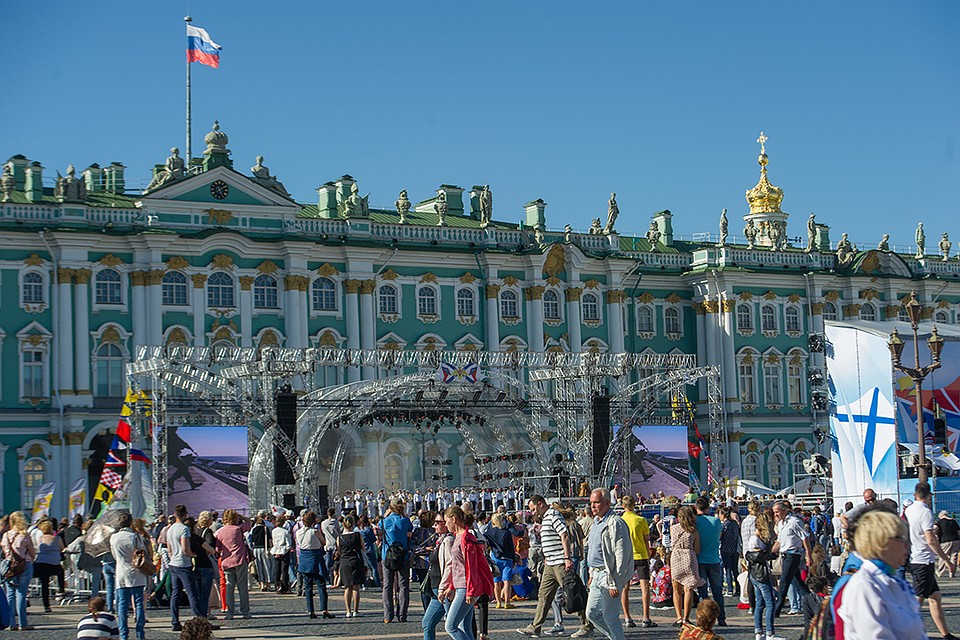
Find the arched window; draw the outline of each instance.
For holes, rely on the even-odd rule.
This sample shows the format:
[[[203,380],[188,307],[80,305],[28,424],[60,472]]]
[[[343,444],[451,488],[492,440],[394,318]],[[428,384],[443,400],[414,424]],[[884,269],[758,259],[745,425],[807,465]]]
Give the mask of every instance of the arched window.
[[[398,314],[398,298],[396,286],[389,284],[384,284],[379,287],[378,302],[379,300],[379,314],[389,314],[393,315]]]
[[[511,290],[506,290],[501,293],[500,300],[500,304],[501,318],[507,318],[514,319],[519,318],[518,298],[516,292]]]
[[[740,402],[744,404],[756,405],[756,360],[754,354],[749,352],[738,358],[738,377],[740,397]]]
[[[949,313],[945,310],[937,310],[934,315],[934,321],[938,323],[945,324],[949,324]]]
[[[383,462],[384,482],[385,489],[396,489],[401,486],[403,471],[403,465],[401,457],[395,454],[386,456]]]
[[[457,317],[472,317],[476,315],[475,296],[473,290],[466,288],[462,288],[457,291],[456,299]]]
[[[548,289],[543,293],[543,304],[544,318],[548,320],[560,320],[561,316],[559,298],[556,291]]]
[[[761,329],[765,332],[775,332],[778,330],[777,325],[776,308],[772,305],[764,305],[761,309]]]
[[[743,461],[743,473],[744,479],[752,481],[759,481],[760,457],[757,453],[750,452],[745,455]]]
[[[651,307],[647,305],[637,306],[637,317],[638,333],[654,333],[654,320],[653,311]]]
[[[769,486],[774,489],[778,490],[786,486],[786,461],[782,453],[774,453],[768,459]]]
[[[753,316],[753,311],[751,305],[747,304],[738,304],[736,308],[737,324],[738,330],[742,332],[750,332],[754,331]]]
[[[121,286],[121,276],[115,269],[103,269],[98,272],[95,279],[95,300],[97,304],[116,305],[122,303]]]
[[[207,282],[208,302],[208,307],[217,308],[234,307],[234,282],[231,276],[222,272],[215,272],[209,278]]]
[[[797,405],[804,404],[804,395],[805,385],[803,364],[800,361],[795,363],[791,362],[788,366],[787,371],[788,393],[788,403],[791,405]]]
[[[21,363],[22,397],[27,398],[40,398],[45,397],[45,350],[38,348],[26,348],[22,350]]]
[[[681,335],[681,331],[680,314],[678,309],[672,307],[664,309],[664,324],[665,332],[668,336],[673,335]]]
[[[331,278],[325,277],[315,279],[312,285],[312,305],[314,311],[336,311],[337,307],[336,292],[336,284]]]
[[[764,388],[764,404],[769,405],[781,405],[783,401],[782,392],[782,381],[781,383],[782,369],[780,363],[765,362],[763,366]]]
[[[804,452],[797,452],[793,455],[792,462],[792,469],[793,481],[796,482],[807,473],[803,465],[803,461],[807,458],[807,454]]]
[[[42,458],[34,457],[27,460],[24,465],[23,486],[23,504],[25,507],[32,508],[34,499],[37,492],[46,480],[46,463]]]
[[[176,271],[170,271],[165,273],[161,281],[162,301],[162,305],[171,305],[184,306],[188,304],[187,291],[187,281],[186,277],[183,273]]]
[[[593,293],[584,293],[581,298],[582,317],[584,321],[596,321],[600,320],[599,303],[599,299],[597,295]]]
[[[802,326],[799,308],[790,306],[785,309],[785,323],[787,332],[798,333],[802,331]]]
[[[29,272],[23,275],[22,282],[22,300],[23,304],[42,304],[44,301],[44,279],[42,275],[36,272]]]
[[[425,316],[437,316],[437,292],[433,287],[427,286],[422,286],[417,293],[418,315]]]
[[[96,378],[96,395],[100,397],[118,397],[123,396],[125,391],[124,376],[124,359],[123,354],[119,346],[113,343],[104,343],[99,346],[94,355],[94,367]]]
[[[910,318],[909,314],[906,310],[901,307],[898,313],[897,319],[902,322],[910,323]]]
[[[253,298],[254,308],[261,309],[275,309],[279,307],[278,298],[278,287],[276,279],[272,276],[268,275],[260,275],[255,278],[253,285]]]
[[[824,320],[831,321],[835,321],[839,320],[838,307],[834,302],[829,301],[824,303],[823,312],[823,316]]]
[[[870,303],[865,303],[861,308],[859,314],[859,319],[865,321],[876,321],[876,308]]]

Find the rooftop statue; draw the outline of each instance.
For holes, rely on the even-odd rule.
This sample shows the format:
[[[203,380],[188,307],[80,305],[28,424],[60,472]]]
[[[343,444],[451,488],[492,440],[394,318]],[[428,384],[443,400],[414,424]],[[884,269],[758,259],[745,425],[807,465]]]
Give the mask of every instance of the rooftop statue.
[[[491,223],[492,219],[493,200],[492,193],[490,190],[489,185],[485,185],[479,196],[480,212],[480,227],[485,228]]]
[[[719,241],[718,246],[725,246],[727,240],[728,232],[728,226],[727,211],[725,207],[721,212],[720,223],[720,228]]]
[[[812,252],[818,250],[817,235],[817,225],[815,221],[815,214],[811,213],[807,222],[807,243],[806,252]]]
[[[58,174],[54,193],[56,197],[63,201],[81,202],[85,200],[87,193],[84,181],[76,178],[74,165],[70,164],[67,169],[67,176],[63,177]]]
[[[147,191],[157,188],[169,182],[179,180],[185,177],[185,162],[179,155],[179,149],[173,146],[170,150],[171,155],[166,160],[163,169],[157,171],[148,186]]]
[[[564,230],[564,242],[568,244],[572,242],[572,236],[573,230],[570,224],[566,224]]]
[[[446,226],[446,217],[448,210],[448,204],[446,199],[446,195],[444,191],[440,191],[437,199],[434,205],[434,209],[438,216],[438,222],[437,226]]]
[[[285,196],[289,196],[289,194],[283,185],[278,180],[276,176],[270,175],[269,169],[263,164],[264,158],[261,154],[256,157],[256,164],[251,169],[254,181],[263,186]]]
[[[611,192],[611,196],[608,202],[608,216],[606,225],[602,231],[606,234],[614,233],[614,226],[619,213],[619,208],[616,199],[616,194]]]
[[[922,222],[920,222],[915,233],[915,237],[917,248],[916,259],[923,259],[925,256],[925,235]]]
[[[938,246],[943,261],[948,261],[952,244],[949,239],[948,233],[944,232]]]
[[[0,193],[2,193],[2,198],[0,198],[0,202],[8,202],[12,199],[10,195],[15,189],[16,181],[11,164],[4,165],[2,177],[0,177]]]
[[[748,243],[748,248],[753,250],[757,234],[757,230],[754,224],[753,219],[749,219],[744,229],[744,235]]]
[[[338,210],[342,218],[348,219],[353,218],[365,218],[369,216],[368,200],[369,196],[360,197],[358,185],[354,182],[351,187],[351,194],[342,202],[338,204]]]
[[[401,190],[395,203],[396,209],[399,215],[399,224],[408,224],[407,216],[411,207],[411,201],[410,201],[406,190]]]
[[[646,234],[646,239],[650,242],[652,251],[656,251],[658,245],[662,235],[656,222],[651,220],[650,227]]]
[[[884,234],[881,240],[878,244],[878,250],[883,251],[889,251],[889,234]]]
[[[837,245],[836,254],[838,262],[838,265],[842,267],[852,263],[855,255],[855,251],[848,239],[848,234],[843,232],[841,239]]]
[[[600,218],[594,218],[588,233],[591,235],[601,234],[603,230],[600,222]]]

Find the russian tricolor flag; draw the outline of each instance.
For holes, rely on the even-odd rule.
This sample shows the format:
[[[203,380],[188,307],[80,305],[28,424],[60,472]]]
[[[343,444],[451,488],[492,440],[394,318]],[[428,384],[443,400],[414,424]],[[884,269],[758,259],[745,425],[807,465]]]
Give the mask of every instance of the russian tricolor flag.
[[[187,25],[187,38],[188,42],[187,51],[187,59],[189,63],[198,62],[217,69],[219,65],[219,58],[222,47],[213,41],[209,35],[204,29]]]

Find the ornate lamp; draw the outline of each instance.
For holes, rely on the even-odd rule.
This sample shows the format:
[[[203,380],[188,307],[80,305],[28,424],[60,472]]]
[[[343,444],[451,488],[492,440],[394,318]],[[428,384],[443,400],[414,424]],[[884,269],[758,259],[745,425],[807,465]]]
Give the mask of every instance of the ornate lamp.
[[[941,354],[944,344],[943,338],[939,336],[935,326],[928,341],[928,346],[931,352],[933,362],[939,365],[941,361]]]
[[[912,291],[909,298],[903,305],[908,315],[910,323],[915,329],[919,325],[922,309],[922,305],[917,300],[915,291]]]
[[[902,354],[905,344],[899,336],[898,330],[894,329],[890,336],[888,343],[888,346],[892,355],[894,367],[899,367]]]

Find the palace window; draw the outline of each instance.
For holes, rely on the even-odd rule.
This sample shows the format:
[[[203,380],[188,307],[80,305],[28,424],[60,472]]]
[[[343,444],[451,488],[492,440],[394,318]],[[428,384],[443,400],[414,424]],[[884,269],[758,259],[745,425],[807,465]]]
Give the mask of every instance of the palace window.
[[[637,317],[637,329],[639,333],[654,333],[654,320],[653,311],[651,307],[647,305],[642,305],[636,307]]]
[[[785,309],[785,317],[786,331],[790,333],[798,333],[802,332],[802,324],[800,314],[800,310],[796,307],[790,306]]]
[[[744,303],[737,305],[736,309],[737,325],[737,329],[742,332],[754,332],[753,315],[753,311],[751,305]]]
[[[380,314],[388,314],[393,315],[398,314],[398,296],[396,286],[389,284],[384,284],[379,287],[378,300]]]
[[[176,271],[170,271],[164,274],[161,283],[163,305],[184,306],[188,304],[187,283],[187,278],[183,273]]]
[[[740,395],[740,401],[744,404],[756,404],[755,398],[756,378],[755,366],[752,360],[749,361],[741,361],[738,367],[738,371]]]
[[[779,363],[765,363],[763,367],[764,385],[764,405],[781,405],[783,400],[782,393],[782,385],[781,380],[782,370]]]
[[[34,457],[29,459],[24,463],[23,482],[23,504],[32,507],[33,501],[38,491],[46,481],[46,463],[42,458]]]
[[[823,312],[823,316],[824,320],[829,321],[837,321],[839,318],[838,308],[836,303],[827,301],[829,302],[824,303]]]
[[[45,369],[46,365],[45,358],[45,351],[41,349],[35,349],[27,348],[22,351],[21,360],[21,374],[22,390],[21,397],[26,398],[40,398],[45,397],[44,388]]]
[[[901,307],[900,311],[898,313],[898,321],[910,323],[910,318],[909,314],[906,310]]]
[[[214,272],[207,281],[208,307],[217,308],[234,307],[234,279],[229,275],[222,272]]]
[[[21,290],[22,304],[42,304],[44,301],[44,279],[42,275],[36,272],[28,272],[22,276],[22,286]]]
[[[337,307],[336,290],[336,284],[331,278],[325,277],[315,279],[312,285],[312,306],[314,311],[336,311]]]
[[[95,278],[95,300],[96,304],[112,305],[118,305],[122,303],[121,286],[121,276],[115,269],[103,269],[98,272]]]
[[[96,395],[100,397],[122,397],[125,391],[124,376],[124,356],[119,346],[113,343],[105,343],[100,345],[93,356],[94,369],[96,378],[95,385]]]
[[[764,305],[761,309],[761,329],[765,332],[778,332],[777,322],[776,308],[772,305]]]
[[[806,471],[803,465],[803,461],[808,457],[804,452],[796,452],[792,459],[792,472],[794,481],[798,481],[799,478],[806,474]]]
[[[682,333],[681,329],[680,314],[678,309],[674,308],[666,308],[664,311],[664,324],[665,332],[668,336],[673,335],[679,335]]]
[[[937,310],[934,315],[934,321],[938,323],[945,324],[949,323],[949,315],[947,311],[943,310]]]
[[[787,375],[788,387],[788,403],[792,405],[799,405],[804,403],[804,391],[805,387],[804,372],[804,367],[800,363],[788,365]]]
[[[500,304],[501,318],[504,319],[506,318],[513,319],[519,318],[519,312],[518,297],[516,292],[511,290],[506,290],[501,293],[500,300]]]
[[[876,309],[871,303],[867,303],[862,306],[860,310],[859,315],[860,320],[867,321],[876,321]]]
[[[559,299],[556,291],[547,289],[543,295],[543,304],[544,318],[547,320],[561,320],[561,315]]]
[[[457,317],[472,317],[476,315],[476,309],[475,296],[473,290],[466,288],[462,288],[457,291],[456,299]]]
[[[427,286],[422,286],[417,293],[417,301],[418,315],[423,316],[434,316],[438,315],[437,300],[437,292],[433,287]]]
[[[750,452],[744,456],[743,467],[743,473],[744,479],[752,481],[759,481],[760,457],[757,453]]]
[[[769,486],[774,489],[778,490],[785,487],[786,483],[786,461],[783,455],[779,453],[774,453],[768,457],[769,479]]]
[[[255,278],[253,285],[253,300],[254,308],[259,309],[275,309],[279,307],[278,296],[278,287],[276,279],[272,276],[268,275],[260,275]]]
[[[402,458],[398,455],[390,455],[385,458],[383,463],[384,477],[384,484],[387,489],[396,489],[400,487],[403,480],[402,475],[403,467]]]
[[[584,321],[600,321],[599,299],[598,295],[593,293],[584,293],[581,298],[582,317]]]

